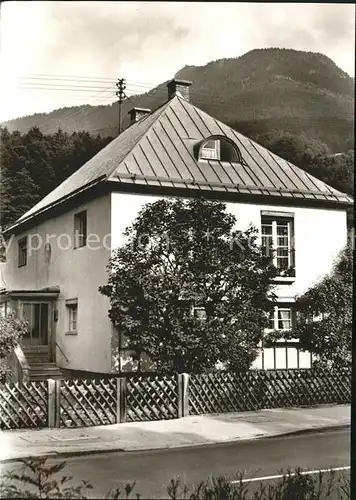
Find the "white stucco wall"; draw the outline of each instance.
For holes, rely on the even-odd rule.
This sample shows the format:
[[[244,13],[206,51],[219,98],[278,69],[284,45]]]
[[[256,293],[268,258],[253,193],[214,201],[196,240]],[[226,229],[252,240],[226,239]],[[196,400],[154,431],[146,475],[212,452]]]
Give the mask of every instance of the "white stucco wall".
[[[236,216],[237,222],[237,229],[246,230],[251,224],[260,229],[261,219],[261,210],[271,211],[290,212],[294,213],[295,253],[296,277],[294,282],[275,286],[275,291],[280,301],[294,302],[296,295],[302,294],[331,269],[335,258],[345,245],[347,240],[346,212],[342,210],[319,208],[308,208],[285,206],[275,206],[240,203],[227,203],[227,210]],[[154,196],[113,193],[111,206],[112,228],[112,247],[115,248],[123,244],[125,240],[122,234],[125,228],[130,225],[144,205],[156,201],[161,198]],[[293,348],[278,347],[274,350],[274,348],[264,349],[264,368],[309,368],[311,363],[310,354]],[[262,352],[252,367],[262,368]]]
[[[108,317],[109,301],[98,292],[98,287],[108,281],[106,268],[111,250],[124,243],[123,231],[130,225],[144,205],[159,200],[156,196],[113,193],[93,200],[67,213],[44,222],[26,233],[20,234],[14,238],[7,252],[7,263],[2,265],[2,285],[8,289],[38,289],[56,285],[60,287],[60,295],[57,302],[58,318],[56,325],[56,338],[69,360],[68,364],[57,349],[57,361],[60,366],[81,370],[107,372],[111,370],[111,355],[112,327]],[[346,243],[347,235],[345,211],[309,208],[231,203],[227,203],[228,211],[236,216],[238,229],[247,229],[250,224],[260,227],[260,210],[268,210],[294,213],[296,260],[296,278],[294,283],[279,285],[276,291],[281,300],[292,301],[296,295],[304,292],[319,278],[330,271],[334,258]],[[29,254],[26,267],[18,267],[17,250],[17,241],[27,234],[37,234],[45,241],[47,235],[56,235],[50,240],[52,249],[51,262],[46,264],[44,244]],[[64,233],[73,236],[74,228],[73,224],[74,214],[83,210],[87,210],[87,225],[88,245],[75,250],[72,244],[68,245],[68,237],[57,238]],[[67,315],[65,300],[78,298],[78,335],[66,335],[67,327]],[[273,350],[265,350],[265,364],[272,363],[274,355]],[[307,367],[310,360],[308,353],[300,353],[300,357]],[[297,356],[293,349],[288,354],[293,364]],[[282,362],[286,356],[281,350],[278,354],[278,363]],[[61,250],[57,241],[69,247]],[[97,240],[90,239],[90,234],[95,234]],[[104,246],[104,237],[112,235],[106,241]],[[33,236],[33,243],[37,244],[37,238]],[[260,359],[254,366],[259,367]]]
[[[110,254],[110,239],[106,249],[102,243],[105,235],[110,234],[110,194],[91,201],[64,214],[46,221],[26,232],[20,234],[14,238],[7,253],[7,262],[3,270],[3,283],[7,289],[39,289],[50,286],[60,286],[60,294],[57,302],[58,320],[55,325],[57,341],[69,360],[68,364],[58,349],[56,353],[58,365],[68,368],[106,372],[111,370],[111,325],[108,315],[109,301],[98,292],[98,286],[105,284],[107,279],[106,268]],[[45,246],[43,242],[39,249],[29,253],[26,266],[18,267],[17,250],[17,241],[27,235],[39,234],[44,242],[49,235],[56,235],[50,239],[51,249],[51,260],[48,265],[45,260]],[[83,210],[87,210],[87,234],[89,239],[86,246],[74,249],[72,243],[68,244],[68,236],[73,239],[74,227],[74,214]],[[65,335],[68,328],[68,320],[65,300],[78,298],[78,335]],[[33,244],[37,246],[38,238],[32,235]],[[100,246],[94,236],[90,238],[90,234],[95,234],[100,240]]]
[[[246,230],[251,224],[260,229],[261,219],[261,210],[271,211],[290,212],[294,213],[296,278],[293,284],[284,284],[277,286],[276,293],[282,299],[294,299],[295,295],[302,294],[317,280],[330,271],[335,258],[346,244],[347,240],[346,214],[345,210],[331,210],[323,208],[304,208],[300,207],[261,205],[241,203],[226,203],[228,212],[232,213],[237,218],[237,229]],[[112,217],[112,247],[114,248],[124,243],[123,231],[135,218],[140,210],[145,204],[154,202],[161,198],[154,196],[112,193],[111,213]]]

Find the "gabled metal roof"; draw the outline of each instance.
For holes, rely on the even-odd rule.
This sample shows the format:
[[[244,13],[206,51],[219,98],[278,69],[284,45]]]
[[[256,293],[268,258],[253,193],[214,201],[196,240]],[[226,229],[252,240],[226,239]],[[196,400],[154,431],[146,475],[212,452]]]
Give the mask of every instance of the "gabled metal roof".
[[[169,187],[184,190],[216,191],[237,194],[280,197],[283,204],[285,198],[301,198],[305,200],[321,200],[335,204],[353,204],[353,199],[283,159],[199,109],[178,95],[152,113],[131,126],[44,198],[17,221],[16,225],[81,190],[98,182],[108,181],[123,184]],[[242,163],[236,163],[197,159],[195,149],[201,141],[213,135],[218,135],[230,139],[239,150],[242,158]]]
[[[97,180],[107,178],[125,158],[132,148],[136,145],[159,116],[169,104],[168,102],[146,117],[129,127],[81,167],[46,196],[19,219],[21,221],[66,197],[72,193],[93,184]]]

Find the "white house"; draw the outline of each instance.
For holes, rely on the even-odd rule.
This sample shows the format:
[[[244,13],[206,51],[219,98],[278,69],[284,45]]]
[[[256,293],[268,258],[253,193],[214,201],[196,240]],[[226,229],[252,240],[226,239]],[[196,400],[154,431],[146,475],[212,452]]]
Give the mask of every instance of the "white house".
[[[295,321],[294,308],[295,297],[305,291],[319,278],[330,271],[335,257],[347,242],[346,210],[353,202],[352,198],[338,191],[281,158],[192,105],[189,101],[189,82],[173,80],[168,83],[168,101],[155,111],[137,108],[131,111],[132,125],[6,230],[7,246],[7,261],[3,264],[1,297],[3,310],[11,308],[30,321],[29,335],[22,342],[24,352],[31,363],[35,361],[75,370],[109,372],[114,369],[119,346],[108,316],[109,302],[97,289],[107,281],[107,266],[111,251],[123,242],[123,231],[133,220],[143,205],[163,197],[186,197],[202,196],[225,201],[229,211],[236,216],[239,229],[247,229],[250,223],[259,228],[263,244],[271,243],[278,250],[274,261],[281,273],[277,281],[278,304],[270,328],[288,329]],[[297,344],[281,342],[274,347],[263,349],[255,368],[293,368],[310,366],[310,355],[299,350]],[[121,348],[121,361],[127,360],[130,353]]]

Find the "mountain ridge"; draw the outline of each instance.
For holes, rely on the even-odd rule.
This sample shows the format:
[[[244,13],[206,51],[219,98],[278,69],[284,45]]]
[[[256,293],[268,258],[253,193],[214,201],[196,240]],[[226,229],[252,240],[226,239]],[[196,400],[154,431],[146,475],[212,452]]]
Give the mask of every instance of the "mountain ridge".
[[[254,49],[239,57],[218,59],[201,66],[186,65],[177,72],[174,77],[192,81],[190,102],[244,134],[252,136],[272,130],[279,130],[296,134],[304,133],[326,144],[333,154],[353,147],[354,123],[354,79],[323,54],[286,49],[271,48],[267,49]],[[68,133],[75,131],[84,130],[104,137],[117,135],[118,115],[118,104],[97,106],[87,105],[60,108],[48,113],[39,113],[3,122],[0,126],[6,126],[10,131],[17,130],[24,132],[37,125],[44,133],[53,133],[59,128]],[[127,113],[132,106],[146,107],[153,110],[167,100],[166,81],[144,94],[132,96],[123,103],[123,127],[129,124]]]

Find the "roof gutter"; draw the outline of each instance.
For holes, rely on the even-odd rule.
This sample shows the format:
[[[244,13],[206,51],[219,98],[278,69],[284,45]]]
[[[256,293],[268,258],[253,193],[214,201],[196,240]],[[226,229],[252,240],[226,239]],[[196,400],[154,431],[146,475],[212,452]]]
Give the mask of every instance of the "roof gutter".
[[[205,188],[197,183],[193,185],[188,189],[185,187],[167,186],[147,184],[135,183],[135,181],[128,182],[117,180],[107,180],[108,188],[114,192],[121,192],[135,194],[150,194],[158,196],[167,196],[187,198],[195,197],[234,203],[240,202],[247,203],[255,203],[259,205],[288,206],[297,206],[303,207],[347,210],[353,206],[353,202],[339,201],[327,199],[308,198],[289,196],[281,197],[279,193],[272,194],[260,194],[242,193],[237,190],[231,191],[218,191]]]

